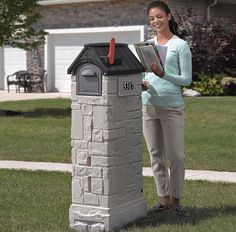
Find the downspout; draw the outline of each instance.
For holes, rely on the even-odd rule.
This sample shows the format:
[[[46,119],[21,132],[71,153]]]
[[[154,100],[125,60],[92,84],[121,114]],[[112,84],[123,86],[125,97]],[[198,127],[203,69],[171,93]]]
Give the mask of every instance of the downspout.
[[[211,8],[217,4],[218,2],[218,0],[214,0],[214,2],[210,4],[207,8],[207,20],[209,23],[211,19],[210,12]]]

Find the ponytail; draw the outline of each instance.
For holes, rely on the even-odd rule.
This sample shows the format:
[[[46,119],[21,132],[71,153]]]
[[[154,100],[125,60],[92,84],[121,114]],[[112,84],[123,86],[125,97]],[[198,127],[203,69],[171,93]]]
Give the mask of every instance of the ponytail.
[[[171,14],[171,18],[169,22],[169,26],[170,30],[174,35],[178,35],[178,25],[173,16]]]

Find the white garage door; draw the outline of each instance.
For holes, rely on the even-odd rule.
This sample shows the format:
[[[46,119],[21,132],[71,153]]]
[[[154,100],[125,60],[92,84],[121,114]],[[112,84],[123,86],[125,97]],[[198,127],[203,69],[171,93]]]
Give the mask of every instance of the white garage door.
[[[83,48],[83,46],[56,46],[55,49],[55,90],[61,92],[70,92],[71,90],[71,86],[70,75],[67,74],[67,70],[68,68]]]
[[[71,86],[70,75],[67,74],[67,70],[68,68],[83,48],[84,44],[91,43],[98,43],[109,42],[111,37],[115,37],[117,43],[123,43],[132,44],[140,41],[140,30],[126,31],[128,30],[124,31],[91,32],[83,33],[50,34],[48,41],[48,52],[51,54],[48,54],[48,62],[47,66],[48,72],[48,78],[51,82],[49,85],[49,91],[70,92],[71,90]]]
[[[4,87],[5,85],[5,89],[7,89],[7,83],[6,79],[7,75],[10,75],[17,71],[22,70],[26,70],[26,51],[21,49],[8,47],[5,47],[4,50],[4,64],[5,82]],[[10,86],[11,89],[15,89],[15,87],[14,86]]]

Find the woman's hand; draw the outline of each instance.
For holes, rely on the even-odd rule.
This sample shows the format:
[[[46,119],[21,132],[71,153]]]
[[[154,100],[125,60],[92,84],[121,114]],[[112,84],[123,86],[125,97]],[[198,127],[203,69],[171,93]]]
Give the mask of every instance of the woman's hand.
[[[152,64],[151,67],[152,71],[159,77],[161,78],[162,77],[165,75],[165,72],[161,69],[155,64]]]
[[[149,88],[149,83],[146,81],[142,81],[142,91],[147,91]]]

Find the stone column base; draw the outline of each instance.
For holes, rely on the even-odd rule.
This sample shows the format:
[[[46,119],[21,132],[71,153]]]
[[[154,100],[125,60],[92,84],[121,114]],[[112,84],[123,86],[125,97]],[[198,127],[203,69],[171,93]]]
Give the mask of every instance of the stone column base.
[[[76,204],[72,204],[69,211],[70,225],[71,229],[74,229],[78,231],[89,232],[96,232],[109,231],[120,228],[129,223],[141,217],[146,216],[147,211],[145,203],[143,199],[139,199],[120,206],[114,207],[112,209],[93,206],[88,206]]]

